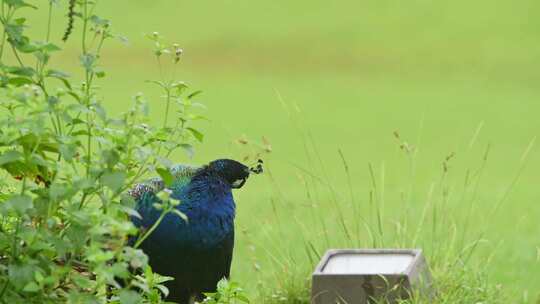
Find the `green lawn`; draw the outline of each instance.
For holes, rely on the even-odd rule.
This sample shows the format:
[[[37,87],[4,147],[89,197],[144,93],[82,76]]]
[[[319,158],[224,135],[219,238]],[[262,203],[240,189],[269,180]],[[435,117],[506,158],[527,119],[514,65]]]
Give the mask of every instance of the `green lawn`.
[[[491,257],[487,269],[490,279],[526,301],[533,301],[540,292],[540,224],[539,183],[540,155],[536,146],[529,151],[518,181],[496,212],[492,210],[515,178],[528,145],[540,133],[540,89],[540,20],[535,14],[540,8],[540,2],[532,0],[429,1],[421,0],[405,1],[377,0],[355,1],[292,1],[280,0],[261,2],[243,0],[183,1],[116,0],[101,3],[101,15],[112,18],[115,29],[129,38],[131,44],[109,43],[102,58],[109,75],[101,83],[107,107],[119,111],[126,108],[132,95],[143,89],[154,103],[161,102],[154,89],[143,81],[159,77],[150,43],[143,34],[159,30],[170,42],[177,42],[186,50],[177,76],[205,92],[201,99],[208,107],[207,115],[212,121],[199,124],[206,136],[193,162],[203,162],[220,157],[240,157],[244,153],[232,141],[242,135],[258,140],[262,135],[270,139],[274,152],[265,159],[274,177],[253,177],[237,196],[238,208],[238,235],[233,277],[250,288],[254,288],[258,276],[252,265],[259,262],[263,273],[271,273],[271,255],[283,255],[306,264],[301,234],[303,227],[313,224],[307,210],[314,210],[324,217],[330,233],[341,233],[330,193],[320,190],[315,208],[306,196],[298,165],[330,182],[340,201],[348,201],[349,189],[338,150],[342,150],[349,164],[356,201],[366,213],[371,184],[368,163],[372,163],[380,188],[383,171],[385,192],[383,227],[391,240],[396,220],[407,209],[410,224],[418,223],[431,185],[438,187],[445,157],[453,152],[446,181],[451,198],[439,216],[448,219],[446,230],[454,223],[460,232],[470,199],[460,200],[467,168],[480,168],[486,146],[490,145],[490,153],[479,184],[470,222],[470,240],[483,237],[472,263],[483,264]],[[397,130],[409,143],[420,146],[415,159],[416,173],[412,183],[407,158],[392,134]],[[325,169],[315,168],[319,161],[309,161],[302,141],[303,133],[311,134]],[[65,61],[57,63],[74,70],[78,41],[69,41]],[[451,242],[448,234],[425,231],[425,242]],[[279,96],[290,109],[296,106],[302,111],[291,119]],[[64,20],[55,26],[55,36],[61,37]],[[409,191],[412,185],[411,197],[405,204],[401,194]],[[179,154],[178,160],[189,161]],[[275,214],[272,202],[279,208]]]

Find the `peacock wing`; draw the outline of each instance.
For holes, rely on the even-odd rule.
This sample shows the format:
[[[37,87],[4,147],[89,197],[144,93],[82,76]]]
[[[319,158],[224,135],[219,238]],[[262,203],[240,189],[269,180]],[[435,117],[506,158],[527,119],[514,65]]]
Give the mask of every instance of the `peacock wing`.
[[[155,208],[154,205],[161,202],[157,194],[167,188],[162,178],[152,178],[137,184],[127,193],[136,201],[136,210],[141,216],[141,218],[136,217],[132,217],[133,223],[138,227],[143,226],[145,227],[153,224],[157,219],[161,213],[161,211]],[[177,194],[182,193],[187,187],[193,178],[202,167],[198,166],[179,164],[170,168],[170,172],[174,179],[173,184],[171,185],[169,190]]]

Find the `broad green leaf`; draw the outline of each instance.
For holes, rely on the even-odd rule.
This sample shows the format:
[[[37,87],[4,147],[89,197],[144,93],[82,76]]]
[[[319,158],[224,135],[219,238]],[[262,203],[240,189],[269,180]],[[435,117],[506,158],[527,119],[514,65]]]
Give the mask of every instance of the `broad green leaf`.
[[[95,15],[92,15],[90,18],[90,20],[93,24],[101,26],[107,26],[111,24],[110,20],[105,19]]]
[[[44,278],[41,272],[37,271],[35,271],[35,275],[34,276],[36,281],[39,282],[43,282]]]
[[[24,85],[33,83],[33,80],[29,78],[25,77],[12,77],[14,78],[9,78],[9,84],[19,87]]]
[[[106,110],[99,104],[94,104],[93,107],[95,111],[99,118],[103,120],[104,121],[106,121],[107,117]]]
[[[168,201],[170,197],[170,193],[167,191],[161,191],[154,195],[161,201],[158,203],[154,203],[153,205],[155,209],[161,210],[165,208],[165,203],[162,202],[168,202]]]
[[[184,82],[178,81],[180,82],[176,82],[171,86],[176,90],[176,94],[178,95],[181,95],[188,87]]]
[[[63,83],[70,91],[72,88],[71,83],[66,79],[70,77],[70,75],[61,71],[55,70],[48,70],[46,74],[46,77],[53,78],[55,78],[63,82]],[[78,95],[76,99],[78,100]]]
[[[145,270],[145,275],[149,278],[151,274],[152,276],[151,268],[149,272],[148,269],[151,267],[147,265],[148,263],[148,258],[144,253],[142,250],[129,248],[130,249],[126,251],[126,258],[129,262],[129,265],[134,268],[140,268],[146,265]],[[145,232],[141,231],[140,233],[142,234]]]
[[[87,258],[89,261],[94,262],[100,263],[109,261],[114,258],[114,253],[111,251],[106,251],[98,250],[93,253],[88,255]]]
[[[166,282],[175,280],[174,279],[174,277],[161,275],[156,273],[153,274],[154,278],[154,283],[160,284]]]
[[[68,191],[67,186],[68,188],[68,185],[64,183],[52,183],[52,185],[50,185],[49,191],[49,195],[51,200],[56,201],[63,199],[66,194]]]
[[[20,67],[15,66],[11,67],[7,67],[6,70],[8,73],[21,76],[28,77],[32,77],[34,76],[36,72],[33,68],[29,67]]]
[[[202,92],[203,91],[199,90],[194,92],[190,94],[189,94],[187,98],[190,99],[192,99],[197,96],[201,94]]]
[[[39,47],[41,50],[45,52],[49,52],[60,51],[61,49],[60,47],[52,43],[47,43],[40,46]]]
[[[7,204],[20,214],[24,214],[27,210],[33,207],[33,203],[31,197],[30,197],[26,195],[14,195],[16,196],[12,196],[9,200],[4,203]]]
[[[76,155],[77,153],[76,148],[77,150],[77,146],[74,144],[61,144],[59,148],[60,152],[60,153],[65,160],[69,162],[71,162]]]
[[[10,264],[8,267],[8,273],[10,282],[17,288],[22,289],[29,283],[33,282],[34,272],[35,267],[27,264]]]
[[[24,163],[20,161],[16,161],[8,163],[7,163],[2,166],[5,170],[9,172],[13,177],[19,177],[35,173],[35,172],[36,171],[31,168],[30,168]]]
[[[245,303],[250,303],[250,301],[245,295],[241,294],[236,294],[235,297],[235,299],[237,299]]]
[[[142,299],[140,295],[136,292],[132,290],[128,290],[124,289],[125,290],[120,291],[119,295],[120,303],[123,304],[135,304],[142,303]]]
[[[157,168],[156,171],[160,176],[163,180],[166,186],[170,186],[172,185],[174,181],[174,177],[169,170],[168,170],[164,168]]]
[[[25,149],[33,150],[36,149],[36,145],[40,145],[37,150],[39,150],[58,153],[58,149],[57,144],[50,139],[51,135],[46,133],[42,136],[34,134],[28,134],[21,137],[18,140],[19,143],[24,146]]]
[[[38,291],[42,289],[34,282],[29,282],[23,289],[23,291],[28,292],[29,292],[33,293]]]
[[[68,95],[72,96],[75,100],[80,101],[81,101],[81,100],[80,96],[77,93],[70,91],[69,90]],[[63,80],[65,85],[66,85],[67,88],[71,90],[71,86],[67,80]]]
[[[1,155],[0,156],[0,166],[4,165],[5,164],[21,160],[24,158],[24,155],[17,151],[11,150],[6,152],[5,152]]]
[[[5,30],[9,38],[12,42],[14,47],[17,48],[21,45],[28,43],[29,39],[28,38],[23,36],[24,25],[18,22],[22,22],[25,23],[19,19],[17,19],[12,22],[5,25]]]
[[[27,3],[22,0],[4,0],[4,4],[5,3],[9,6],[13,7],[14,8],[30,7],[36,9],[37,9],[37,7],[28,3]]]
[[[74,290],[71,290],[68,297],[67,303],[70,304],[99,304],[103,302],[98,300],[95,295],[86,293],[79,293]]]
[[[46,71],[46,77],[64,78],[69,78],[70,76],[70,75],[64,72],[57,70],[51,69]]]
[[[115,150],[105,150],[102,152],[102,156],[108,167],[110,168],[114,166],[120,161],[120,157],[119,153]]]
[[[95,184],[93,180],[88,178],[79,178],[81,179],[76,179],[73,184],[74,187],[79,190],[86,190],[91,188],[95,186]]]
[[[164,295],[166,298],[169,294],[169,290],[166,286],[161,284],[157,284],[156,286]]]
[[[22,41],[15,45],[16,49],[24,53],[34,53],[40,50],[38,45],[35,44],[29,41],[27,37],[22,37],[20,41]],[[39,58],[42,62],[48,60],[48,56],[43,56]]]
[[[102,78],[106,76],[106,72],[103,70],[100,69],[95,71],[96,75],[98,78]]]
[[[164,207],[162,203],[153,203],[152,206],[157,210],[162,210]],[[159,196],[162,195],[164,193],[167,195],[169,195],[165,193],[165,192],[161,192],[157,194],[158,198],[161,198],[159,199],[164,200]]]
[[[191,127],[187,128],[187,130],[189,130],[198,141],[202,143],[204,138],[204,135],[200,132],[197,130],[193,128],[189,128]]]
[[[110,188],[111,190],[116,191],[120,189],[124,184],[126,176],[127,175],[123,172],[115,171],[117,172],[111,172],[104,174],[101,178],[101,183]]]
[[[125,213],[131,217],[137,218],[142,220],[142,216],[134,209],[126,206],[120,206],[120,209],[125,212]]]
[[[79,274],[80,273],[74,273],[71,277],[71,278],[76,285],[84,289],[88,289],[93,287],[95,286],[95,282],[87,277]]]
[[[175,214],[185,221],[186,223],[190,221],[189,220],[187,216],[183,213],[177,209],[172,209],[171,212]]]
[[[80,61],[82,65],[86,70],[91,71],[94,69],[96,58],[94,55],[90,54],[85,54],[80,56]]]
[[[188,155],[189,158],[191,158],[193,157],[195,152],[193,146],[188,144],[181,144],[178,146],[185,150]]]
[[[222,279],[217,283],[217,287],[218,291],[223,291],[227,289],[229,285],[229,283],[227,279],[224,278]]]

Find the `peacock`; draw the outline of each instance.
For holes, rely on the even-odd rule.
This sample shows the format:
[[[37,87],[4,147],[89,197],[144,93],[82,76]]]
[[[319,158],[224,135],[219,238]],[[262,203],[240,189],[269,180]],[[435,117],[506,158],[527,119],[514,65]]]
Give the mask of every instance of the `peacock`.
[[[229,278],[234,246],[234,223],[236,206],[231,189],[240,189],[244,184],[251,173],[262,173],[262,161],[259,159],[257,166],[251,168],[231,159],[218,159],[203,166],[177,165],[169,170],[174,180],[167,187],[162,179],[156,178],[134,186],[129,193],[137,203],[136,210],[141,217],[132,216],[131,221],[141,230],[146,230],[153,226],[163,212],[155,208],[155,204],[161,202],[158,196],[159,191],[168,191],[171,198],[181,202],[176,208],[188,218],[186,219],[172,213],[167,214],[153,232],[139,246],[147,254],[152,271],[175,278],[166,283],[169,290],[168,301],[186,304],[193,300],[203,300],[203,292],[212,292],[216,290],[217,282],[223,278]]]

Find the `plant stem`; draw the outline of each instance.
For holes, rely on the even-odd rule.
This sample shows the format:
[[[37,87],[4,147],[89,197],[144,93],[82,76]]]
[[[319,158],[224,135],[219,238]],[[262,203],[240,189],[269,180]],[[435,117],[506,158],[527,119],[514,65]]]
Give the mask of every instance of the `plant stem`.
[[[52,20],[52,14],[53,2],[50,0],[49,3],[48,14],[48,18],[46,36],[46,42],[49,42],[50,40],[50,36]]]
[[[17,60],[21,67],[25,67],[25,66],[20,57],[17,51],[13,45],[11,43],[11,47],[14,54]]]
[[[0,62],[3,56],[4,47],[6,39],[7,33],[4,29],[2,36],[2,39],[0,47]]]
[[[3,287],[1,292],[0,293],[0,301],[2,301],[2,303],[5,303],[4,299],[3,301],[3,297],[5,293],[5,291],[6,291],[9,284],[9,278],[6,278],[6,282]]]
[[[90,113],[87,113],[87,123],[86,121],[87,129],[87,158],[86,173],[87,177],[89,177],[92,157],[91,152],[92,154],[92,147],[91,143],[92,139],[92,130],[90,120]],[[88,102],[88,107],[89,105],[89,100]]]
[[[160,216],[154,224],[152,225],[150,229],[146,231],[142,237],[138,239],[133,247],[135,249],[139,247],[146,239],[159,225],[164,218],[170,211],[171,210],[164,210],[166,211],[162,212]]]
[[[170,104],[171,99],[170,88],[167,88],[166,91],[166,107],[165,111],[164,124],[163,126],[164,128],[167,127],[168,117],[169,112]]]
[[[82,40],[82,46],[83,54],[87,54],[86,43],[86,39],[88,20],[88,0],[84,0],[83,5],[83,21]]]
[[[21,217],[18,217],[15,229],[13,236],[12,251],[12,257],[17,257],[18,255],[18,250],[17,241],[22,219]],[[20,195],[24,195],[24,194],[26,190],[26,176],[22,178],[22,183]]]
[[[90,171],[92,156],[92,129],[90,109],[90,93],[93,77],[93,72],[86,68],[85,75],[86,80],[84,94],[85,92],[85,105],[88,110],[86,117],[87,137],[87,155],[86,174],[88,178],[90,175]],[[88,21],[88,1],[86,0],[83,3],[83,14],[82,19],[83,19],[82,42],[82,48],[83,56],[87,54],[86,40]]]
[[[6,29],[6,25],[8,22],[5,15],[5,1],[3,0],[1,2],[1,4],[0,19],[3,26],[3,32],[2,39],[0,47],[0,62],[3,55],[3,53],[6,39],[7,33]]]
[[[85,201],[88,196],[89,195],[85,192],[84,194],[83,192],[83,195],[81,199],[81,201],[79,205],[79,210],[82,209],[83,205],[84,206]]]

